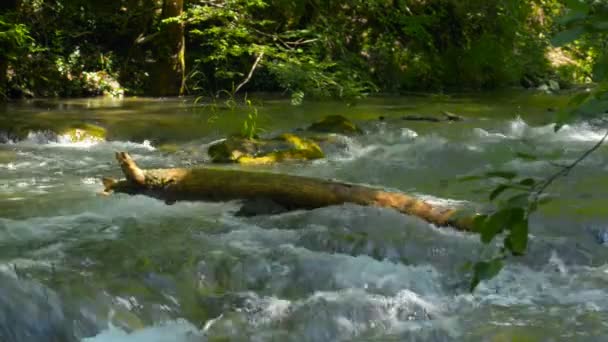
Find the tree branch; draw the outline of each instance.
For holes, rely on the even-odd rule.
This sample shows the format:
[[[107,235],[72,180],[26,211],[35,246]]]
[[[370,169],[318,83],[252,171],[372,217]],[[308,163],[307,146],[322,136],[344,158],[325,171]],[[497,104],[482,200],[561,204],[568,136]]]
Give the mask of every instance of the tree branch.
[[[558,178],[566,175],[581,162],[602,145],[608,137],[608,129],[601,139],[592,147],[586,151],[573,162],[570,164],[562,166],[561,165],[562,169],[552,175],[543,182],[540,187],[538,191],[535,192],[534,196],[534,200],[537,200],[540,195]]]
[[[234,91],[235,95],[240,89],[242,87],[247,83],[248,83],[252,76],[259,63],[263,57],[265,52],[261,52],[256,59],[249,73],[245,79],[238,85]]]

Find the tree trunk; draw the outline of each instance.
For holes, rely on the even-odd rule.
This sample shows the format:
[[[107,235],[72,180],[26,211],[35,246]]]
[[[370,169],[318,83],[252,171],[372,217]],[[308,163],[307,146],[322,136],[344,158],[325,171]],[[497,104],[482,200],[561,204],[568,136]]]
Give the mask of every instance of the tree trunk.
[[[0,56],[0,102],[4,101],[7,97],[6,90],[7,75],[8,67],[8,63],[7,59],[3,56]]]
[[[151,72],[151,94],[154,96],[169,96],[182,95],[184,91],[185,73],[185,47],[184,24],[178,21],[163,25],[163,30],[158,40],[156,51],[156,61]],[[161,20],[178,17],[183,13],[183,0],[164,0],[162,9]]]
[[[167,169],[145,170],[140,169],[126,152],[116,152],[116,158],[127,179],[119,181],[109,178],[104,178],[105,194],[116,192],[132,194],[141,194],[165,200],[169,204],[181,200],[205,200],[216,201],[238,199],[269,199],[289,209],[310,209],[346,203],[391,208],[408,215],[413,215],[439,226],[451,226],[460,230],[471,231],[474,215],[461,216],[455,209],[437,207],[421,200],[401,193],[389,192],[370,187],[292,175],[218,168]]]
[[[8,63],[7,56],[0,54],[0,102],[4,101],[7,95],[6,92],[6,87],[8,67]],[[20,4],[20,0],[2,0],[0,3],[0,15],[10,11],[17,11]]]

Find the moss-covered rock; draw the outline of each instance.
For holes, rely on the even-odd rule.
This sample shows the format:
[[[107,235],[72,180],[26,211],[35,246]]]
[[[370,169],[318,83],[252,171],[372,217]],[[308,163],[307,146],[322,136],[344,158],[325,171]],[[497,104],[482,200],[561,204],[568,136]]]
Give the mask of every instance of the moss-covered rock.
[[[68,137],[71,142],[100,142],[106,140],[106,132],[105,128],[91,124],[79,124],[70,127],[63,130],[58,133],[59,136]]]
[[[310,125],[307,129],[308,131],[317,132],[331,133],[346,134],[346,135],[353,134],[361,134],[362,130],[356,125],[352,122],[343,116],[339,115],[329,115],[321,120]]]
[[[283,134],[277,137],[269,139],[250,139],[239,137],[230,137],[223,141],[209,147],[208,152],[213,162],[221,163],[224,162],[235,162],[243,164],[269,164],[283,161],[298,160],[309,160],[323,158],[324,154],[318,144],[311,140],[291,134]]]

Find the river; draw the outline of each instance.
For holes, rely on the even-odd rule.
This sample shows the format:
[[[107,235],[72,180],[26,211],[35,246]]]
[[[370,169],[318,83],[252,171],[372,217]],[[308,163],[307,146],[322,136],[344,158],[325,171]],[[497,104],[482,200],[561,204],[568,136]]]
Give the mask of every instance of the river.
[[[0,144],[0,341],[164,342],[168,341],[608,341],[608,246],[601,243],[608,238],[608,148],[604,146],[547,191],[556,198],[531,217],[529,252],[526,256],[512,259],[498,277],[482,284],[471,294],[461,265],[493,250],[482,245],[478,236],[436,227],[388,209],[344,205],[268,216],[238,217],[239,201],[220,203],[182,202],[171,205],[148,197],[123,195],[99,196],[102,176],[120,176],[120,171],[113,158],[113,151],[127,150],[142,167],[198,166],[208,162],[207,144],[239,130],[249,108],[189,99],[123,99],[34,100],[12,103],[0,109],[0,134],[4,134],[4,143]],[[460,182],[457,178],[493,170],[514,170],[523,175],[542,177],[556,171],[558,166],[572,161],[601,138],[603,121],[577,122],[553,133],[553,109],[565,104],[566,97],[526,92],[508,92],[491,94],[385,97],[372,98],[353,102],[309,102],[297,107],[285,100],[269,97],[259,104],[259,125],[267,135],[303,127],[327,114],[343,114],[361,125],[366,134],[352,137],[338,136],[323,160],[246,168],[342,180],[411,193],[436,202],[485,208],[492,181]],[[51,127],[68,121],[97,124],[107,129],[107,141],[75,141],[32,128],[23,140],[10,139],[11,126],[24,123]],[[406,114],[436,115],[444,109],[466,117],[467,121],[446,123],[401,121]],[[517,152],[538,155],[537,161],[518,157]]]

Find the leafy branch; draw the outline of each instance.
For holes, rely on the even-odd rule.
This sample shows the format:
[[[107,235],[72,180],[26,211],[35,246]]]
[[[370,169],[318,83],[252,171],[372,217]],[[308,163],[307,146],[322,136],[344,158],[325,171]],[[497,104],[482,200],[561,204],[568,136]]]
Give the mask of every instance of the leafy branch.
[[[558,178],[566,176],[578,165],[603,145],[608,137],[608,129],[600,140],[571,163],[562,167],[556,172],[542,180],[531,178],[518,178],[517,173],[508,171],[492,171],[480,176],[467,177],[462,180],[497,178],[502,180],[491,192],[489,196],[490,201],[498,200],[500,196],[508,190],[516,191],[514,195],[499,203],[498,210],[490,214],[476,217],[473,227],[474,231],[479,232],[481,243],[490,244],[499,234],[506,233],[499,253],[489,260],[483,260],[467,266],[474,272],[469,290],[473,291],[481,281],[490,279],[498,275],[509,255],[516,256],[521,256],[526,253],[528,242],[529,218],[531,214],[535,212],[540,205],[545,203],[549,200],[541,196]]]

